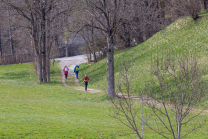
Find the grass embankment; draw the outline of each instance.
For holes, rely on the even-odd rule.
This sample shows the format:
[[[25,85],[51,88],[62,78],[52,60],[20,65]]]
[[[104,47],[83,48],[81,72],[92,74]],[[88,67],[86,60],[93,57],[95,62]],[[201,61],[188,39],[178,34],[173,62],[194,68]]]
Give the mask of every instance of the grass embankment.
[[[135,89],[136,90],[143,88],[143,85],[150,82],[151,78],[150,71],[151,59],[151,55],[155,56],[157,52],[160,54],[167,51],[169,49],[176,55],[183,52],[188,54],[192,54],[199,58],[199,63],[203,66],[204,74],[207,75],[208,73],[207,69],[208,63],[208,17],[201,17],[197,21],[193,21],[190,17],[185,17],[178,20],[163,30],[159,32],[145,42],[133,48],[117,52],[114,57],[115,69],[115,81],[117,82],[121,79],[119,72],[124,58],[128,63],[131,63],[131,66],[129,70],[131,74],[135,76],[131,83],[131,89],[133,93],[136,93]],[[80,71],[82,77],[86,73],[90,79],[89,83],[89,87],[108,91],[107,90],[107,83],[106,62],[106,58],[94,64],[84,64],[80,65],[81,70]]]

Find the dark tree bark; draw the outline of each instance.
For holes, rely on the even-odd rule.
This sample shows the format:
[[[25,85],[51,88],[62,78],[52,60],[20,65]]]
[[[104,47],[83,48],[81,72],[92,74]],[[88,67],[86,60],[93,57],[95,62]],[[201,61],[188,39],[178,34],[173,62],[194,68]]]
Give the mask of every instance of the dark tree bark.
[[[203,9],[207,9],[207,0],[201,0],[202,6]]]
[[[95,51],[95,47],[94,34],[94,30],[93,26],[91,31],[92,35],[92,47],[94,50],[93,54],[94,60],[94,62],[97,62],[96,52]],[[92,20],[92,25],[94,25],[94,22]]]
[[[113,46],[114,46],[113,40],[113,36],[112,36],[111,32],[109,32],[107,40],[108,47],[107,58],[107,75],[108,91],[108,97],[115,97],[116,93],[115,95],[115,86],[114,71],[114,50]]]
[[[37,64],[37,72],[40,84],[42,81],[43,83],[42,76],[42,57],[39,53],[37,56],[36,66]]]
[[[44,84],[46,81],[47,83],[46,64],[46,20],[45,15],[46,17],[46,13],[45,4],[46,6],[47,2],[42,2],[44,1],[40,0],[41,14],[41,24],[42,40],[42,75]]]
[[[0,26],[0,58],[2,55],[2,47],[1,34],[1,24]]]
[[[13,42],[12,32],[11,27],[10,14],[8,9],[7,8],[8,18],[9,29],[10,43],[11,50],[11,54],[12,56],[14,52],[12,51],[14,51]]]

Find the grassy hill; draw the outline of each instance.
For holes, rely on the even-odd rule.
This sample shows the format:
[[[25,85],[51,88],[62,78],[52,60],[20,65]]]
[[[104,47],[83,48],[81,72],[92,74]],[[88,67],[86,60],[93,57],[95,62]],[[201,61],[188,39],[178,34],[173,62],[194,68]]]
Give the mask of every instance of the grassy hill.
[[[200,63],[203,67],[206,76],[208,73],[206,69],[208,65],[208,18],[204,16],[196,21],[189,17],[184,17],[178,20],[163,30],[159,32],[145,42],[133,48],[122,51],[117,52],[114,57],[115,59],[114,64],[115,62],[115,76],[116,84],[120,80],[120,76],[119,72],[123,59],[129,63],[131,62],[130,73],[135,76],[131,84],[131,89],[134,94],[138,89],[142,88],[144,84],[150,82],[150,76],[151,55],[155,56],[157,52],[161,54],[163,52],[170,50],[176,55],[183,52],[198,57]],[[86,73],[90,79],[89,83],[89,87],[105,90],[107,91],[107,82],[106,63],[106,59],[104,59],[94,64],[82,64],[80,72],[82,77]]]

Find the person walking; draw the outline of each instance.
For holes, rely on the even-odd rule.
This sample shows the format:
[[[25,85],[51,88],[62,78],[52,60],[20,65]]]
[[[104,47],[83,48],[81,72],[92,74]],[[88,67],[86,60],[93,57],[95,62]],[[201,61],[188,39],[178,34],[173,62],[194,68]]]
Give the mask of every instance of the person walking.
[[[85,78],[84,76],[83,80],[85,84],[85,91],[87,91],[88,81],[89,79],[85,73]]]
[[[79,67],[77,64],[74,69],[74,73],[76,74],[76,79],[78,79]]]
[[[67,66],[66,65],[63,69],[64,75],[65,75],[65,79],[67,79],[68,76],[68,72],[69,70]]]

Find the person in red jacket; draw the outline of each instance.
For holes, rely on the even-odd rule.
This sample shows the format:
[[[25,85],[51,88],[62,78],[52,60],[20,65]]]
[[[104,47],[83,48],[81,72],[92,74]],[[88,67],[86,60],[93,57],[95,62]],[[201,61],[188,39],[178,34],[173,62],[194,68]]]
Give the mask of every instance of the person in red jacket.
[[[68,72],[69,70],[67,66],[66,65],[63,69],[64,75],[65,75],[65,79],[67,79],[68,76]]]
[[[87,91],[88,81],[89,79],[85,73],[85,78],[84,76],[83,80],[85,84],[85,91]]]

